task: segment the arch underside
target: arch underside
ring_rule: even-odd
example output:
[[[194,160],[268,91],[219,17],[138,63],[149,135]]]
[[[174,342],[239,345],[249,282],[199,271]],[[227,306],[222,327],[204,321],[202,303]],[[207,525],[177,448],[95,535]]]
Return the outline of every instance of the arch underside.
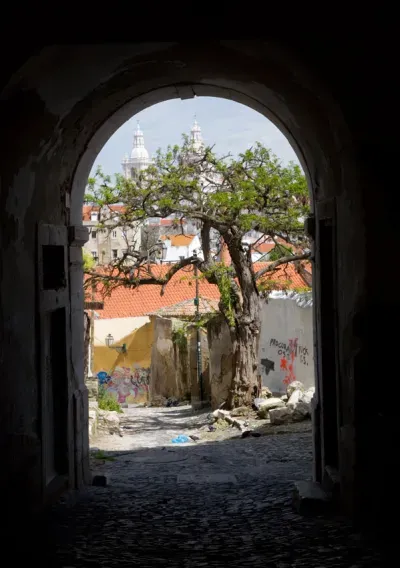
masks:
[[[83,195],[88,175],[98,153],[110,137],[126,120],[147,107],[169,99],[202,96],[223,97],[246,105],[270,119],[290,141],[307,176],[312,196],[315,219],[315,254],[314,279],[317,368],[319,380],[317,461],[321,478],[326,461],[324,410],[323,360],[324,356],[322,317],[337,330],[326,352],[337,363],[328,380],[341,380],[336,392],[338,412],[336,430],[346,432],[346,436],[336,436],[339,456],[337,466],[342,472],[343,493],[350,492],[355,485],[351,452],[356,452],[354,438],[354,372],[352,363],[360,348],[351,338],[351,322],[365,303],[366,247],[362,181],[353,136],[343,115],[343,110],[332,95],[333,86],[324,84],[307,61],[301,61],[293,51],[259,40],[227,40],[201,44],[170,42],[85,46],[51,46],[27,62],[15,75],[1,94],[2,137],[9,157],[2,174],[1,214],[3,271],[1,316],[3,340],[9,345],[19,346],[3,351],[3,376],[13,375],[13,384],[4,398],[3,431],[8,433],[12,448],[16,448],[21,432],[32,442],[20,448],[21,464],[34,463],[32,478],[41,480],[32,489],[32,494],[44,494],[42,478],[43,444],[40,417],[45,402],[41,399],[40,360],[46,345],[45,335],[36,334],[36,327],[54,307],[38,279],[37,226],[43,224],[69,228],[64,245],[67,260],[66,341],[68,345],[67,398],[69,464],[68,474],[72,485],[83,482],[87,473],[87,406],[83,374],[83,314],[82,275],[79,259],[83,236],[79,236]],[[333,281],[332,294],[325,297],[322,276]],[[330,254],[329,266],[320,253],[321,238]],[[38,303],[38,295],[45,299]]]

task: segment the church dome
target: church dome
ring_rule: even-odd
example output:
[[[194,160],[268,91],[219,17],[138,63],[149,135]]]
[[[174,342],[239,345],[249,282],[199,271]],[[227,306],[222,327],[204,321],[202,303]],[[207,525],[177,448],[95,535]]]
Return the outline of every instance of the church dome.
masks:
[[[195,117],[193,127],[192,125],[190,141],[192,146],[195,151],[202,151],[204,147],[204,143],[202,138],[201,129]]]
[[[133,148],[131,154],[131,160],[140,161],[140,162],[149,161],[149,155],[144,145],[144,138],[143,133],[138,122],[136,130],[134,134]]]
[[[131,153],[131,159],[138,160],[147,160],[149,159],[149,155],[147,150],[143,147],[134,147]]]

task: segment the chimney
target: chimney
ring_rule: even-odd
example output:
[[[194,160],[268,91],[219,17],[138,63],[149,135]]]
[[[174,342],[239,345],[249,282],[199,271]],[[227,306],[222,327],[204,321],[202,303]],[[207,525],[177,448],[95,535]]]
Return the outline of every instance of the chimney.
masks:
[[[231,263],[231,258],[226,244],[222,238],[221,237],[220,246],[221,249],[220,254],[220,262],[226,265],[230,265]]]

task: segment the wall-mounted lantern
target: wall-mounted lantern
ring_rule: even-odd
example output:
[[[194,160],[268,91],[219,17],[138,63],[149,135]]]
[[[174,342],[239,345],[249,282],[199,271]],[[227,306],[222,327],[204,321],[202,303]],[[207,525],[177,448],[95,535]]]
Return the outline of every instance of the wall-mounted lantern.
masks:
[[[115,349],[117,352],[122,353],[126,353],[127,351],[127,347],[125,343],[120,346],[116,345],[114,345],[114,338],[110,332],[105,339],[105,345],[111,349]]]

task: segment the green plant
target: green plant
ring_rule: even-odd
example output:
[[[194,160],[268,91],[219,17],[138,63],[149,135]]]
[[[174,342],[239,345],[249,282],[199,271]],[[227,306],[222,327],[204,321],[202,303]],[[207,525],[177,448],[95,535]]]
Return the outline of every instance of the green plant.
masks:
[[[290,247],[279,244],[276,244],[276,245],[271,251],[269,255],[269,260],[271,261],[275,261],[280,259],[291,254],[293,254],[293,249]]]
[[[103,450],[99,450],[93,454],[93,458],[95,459],[109,461],[115,461],[116,458],[112,456],[105,454]]]
[[[88,271],[92,270],[95,266],[96,262],[92,255],[86,250],[82,247],[82,251],[83,267],[84,271]]]
[[[116,399],[111,395],[107,392],[104,386],[100,386],[98,394],[98,403],[100,410],[115,411],[119,413],[124,413],[120,405]]]
[[[187,328],[187,324],[183,325],[172,330],[172,339],[173,343],[179,347],[183,352],[186,352],[187,348],[187,335],[188,331]]]
[[[233,306],[235,299],[235,294],[233,288],[232,276],[233,272],[231,267],[221,263],[216,263],[208,269],[204,274],[205,278],[214,279],[218,287],[221,297],[220,301],[223,307],[223,311],[230,328],[235,328],[235,317]]]
[[[301,287],[300,286],[298,287],[293,287],[292,290],[297,293],[300,294],[310,293],[312,290],[312,288],[310,287],[305,286]]]

